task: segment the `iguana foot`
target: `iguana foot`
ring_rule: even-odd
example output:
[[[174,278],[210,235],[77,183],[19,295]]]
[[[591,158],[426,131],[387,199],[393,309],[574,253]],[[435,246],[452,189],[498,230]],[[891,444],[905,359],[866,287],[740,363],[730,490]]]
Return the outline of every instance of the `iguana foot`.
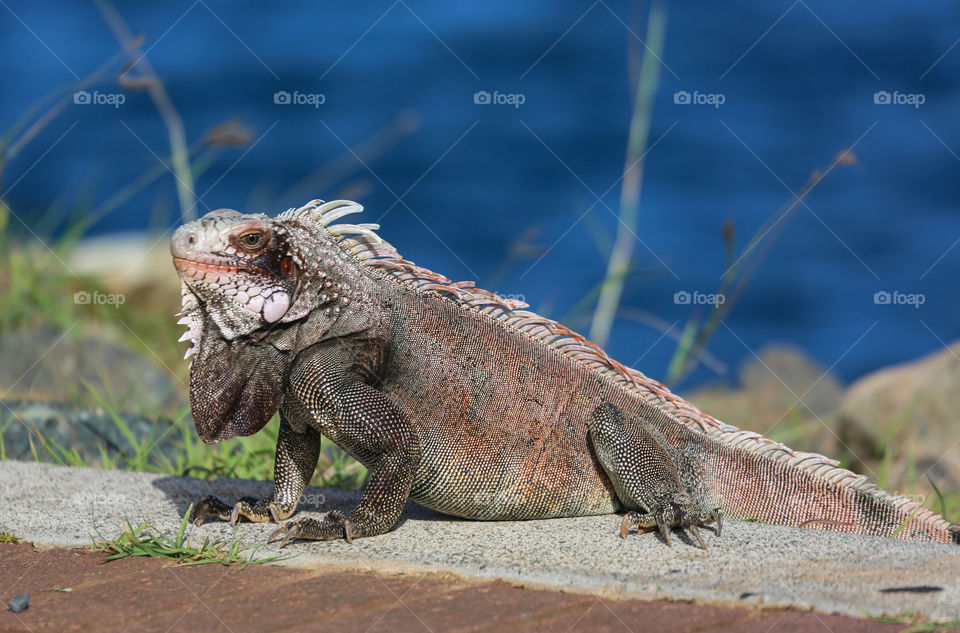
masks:
[[[321,520],[305,517],[287,523],[274,531],[268,539],[268,543],[280,541],[281,549],[293,538],[313,540],[333,540],[344,537],[348,543],[352,541],[354,535],[351,522],[345,513],[338,511],[330,511]]]
[[[243,497],[232,507],[227,505],[216,496],[208,496],[195,505],[193,512],[192,519],[196,525],[202,525],[207,517],[214,517],[229,522],[234,525],[243,519],[255,523],[272,521],[279,522],[292,515],[295,507],[285,507],[269,498],[263,499],[257,499],[250,497]]]
[[[626,538],[632,528],[636,526],[638,532],[656,528],[660,531],[667,545],[671,546],[671,527],[677,527],[687,530],[701,548],[706,549],[706,545],[699,533],[698,526],[707,525],[712,523],[716,524],[715,532],[718,538],[722,531],[722,514],[718,508],[709,513],[697,512],[688,495],[677,495],[688,497],[679,503],[673,502],[673,507],[664,508],[659,512],[646,512],[628,511],[623,517],[620,528],[620,538]]]
[[[693,456],[677,449],[645,419],[638,414],[620,409],[612,404],[598,406],[592,417],[590,435],[597,457],[610,480],[622,507],[628,510],[620,526],[621,537],[625,537],[635,525],[638,529],[657,528],[670,546],[670,529],[676,527],[689,531],[693,540],[705,549],[705,544],[699,534],[698,526],[722,521],[719,508],[701,475],[706,470]],[[648,413],[652,421],[655,416],[664,414],[655,410]]]

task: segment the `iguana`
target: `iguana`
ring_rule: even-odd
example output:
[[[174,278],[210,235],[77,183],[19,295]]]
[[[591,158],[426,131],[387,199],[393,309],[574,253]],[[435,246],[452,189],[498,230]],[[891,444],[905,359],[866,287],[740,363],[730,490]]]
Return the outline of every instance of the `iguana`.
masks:
[[[219,209],[176,230],[170,249],[182,282],[181,324],[188,326],[191,407],[198,434],[207,443],[254,434],[280,411],[274,492],[265,499],[242,498],[232,507],[210,496],[195,507],[194,518],[282,522],[292,516],[317,464],[324,435],[369,469],[369,480],[359,505],[348,514],[337,511],[284,523],[270,540],[359,538],[383,534],[394,527],[408,499],[450,515],[479,520],[514,520],[624,513],[619,532],[659,530],[668,545],[672,528],[686,529],[705,548],[697,527],[713,523],[719,537],[724,517],[902,538],[959,543],[960,528],[905,497],[893,495],[820,455],[795,451],[755,433],[741,430],[706,415],[656,381],[611,359],[602,349],[562,325],[527,310],[527,305],[444,277],[407,261],[376,233],[379,225],[336,222],[363,209],[351,201],[314,201],[274,217]]]

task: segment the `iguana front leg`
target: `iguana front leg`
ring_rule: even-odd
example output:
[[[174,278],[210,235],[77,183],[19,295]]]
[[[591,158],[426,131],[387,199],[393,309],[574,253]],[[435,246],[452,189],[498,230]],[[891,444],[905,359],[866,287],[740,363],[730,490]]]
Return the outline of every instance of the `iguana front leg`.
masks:
[[[717,536],[721,532],[722,518],[719,508],[711,499],[705,485],[691,485],[689,480],[703,477],[702,469],[690,458],[673,449],[667,440],[647,427],[641,417],[610,404],[604,404],[594,411],[589,428],[590,437],[599,461],[610,479],[619,500],[627,511],[621,524],[621,537],[625,537],[633,526],[640,528],[658,528],[669,546],[671,527],[687,528],[700,546],[706,548],[696,526],[717,522]],[[661,411],[652,411],[651,415],[662,415]]]
[[[349,514],[337,511],[328,512],[321,520],[304,518],[288,523],[275,531],[269,541],[281,541],[281,548],[292,538],[319,540],[347,539],[379,535],[389,531],[397,522],[409,496],[420,457],[419,437],[405,416],[386,395],[352,375],[338,375],[347,364],[336,349],[325,353],[322,349],[314,352],[291,372],[292,390],[304,407],[313,414],[313,423],[317,429],[368,467],[371,473],[364,495],[356,508]]]
[[[242,497],[232,508],[215,496],[208,496],[195,505],[192,518],[199,526],[208,517],[215,517],[234,524],[242,518],[252,522],[282,521],[288,518],[295,512],[302,494],[313,474],[318,460],[321,444],[321,434],[309,425],[302,433],[295,431],[287,420],[287,416],[281,410],[281,419],[278,436],[274,472],[274,489],[271,496],[261,499]]]

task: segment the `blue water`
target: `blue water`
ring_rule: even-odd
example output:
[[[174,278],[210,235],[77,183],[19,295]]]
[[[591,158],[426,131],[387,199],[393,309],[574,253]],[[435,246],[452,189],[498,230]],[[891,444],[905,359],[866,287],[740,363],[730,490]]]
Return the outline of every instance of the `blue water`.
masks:
[[[631,52],[645,31],[646,4],[526,2],[446,3],[396,2],[281,4],[205,1],[117,3],[134,32],[148,35],[149,56],[182,116],[191,142],[222,121],[235,117],[253,130],[254,146],[227,149],[197,181],[201,211],[219,207],[272,211],[345,192],[363,201],[373,222],[410,189],[381,221],[384,235],[410,259],[456,279],[477,279],[499,293],[524,295],[535,308],[560,318],[604,275],[605,261],[592,236],[614,234],[618,187],[568,230],[620,176],[631,107]],[[771,341],[793,342],[848,380],[874,368],[920,356],[960,337],[957,303],[960,171],[960,45],[957,5],[943,0],[923,2],[727,2],[671,3],[651,136],[659,140],[647,157],[636,252],[638,273],[628,281],[623,303],[681,326],[695,310],[673,302],[676,291],[714,293],[725,265],[722,226],[733,221],[738,248],[838,151],[856,142],[857,165],[835,169],[798,209],[709,349],[733,370]],[[89,90],[125,96],[122,106],[71,104],[5,171],[2,190],[20,216],[34,228],[47,230],[43,212],[55,202],[95,206],[168,153],[165,131],[148,96],[106,79]],[[57,86],[88,74],[118,49],[93,4],[9,1],[0,11],[1,126],[4,130],[33,102]],[[93,226],[92,232],[165,228],[176,222],[176,191],[169,175]],[[646,325],[620,319],[607,348],[616,358],[662,377],[675,345]],[[327,181],[294,186],[315,170],[402,115],[420,126],[387,150]],[[504,269],[509,244],[529,229],[545,256],[522,257]],[[922,306],[874,304],[874,292],[922,293]],[[522,95],[522,106],[473,103],[478,90]],[[277,91],[325,95],[321,106],[273,103]],[[721,106],[674,103],[677,91],[722,96]],[[922,96],[923,105],[873,103],[877,91]],[[685,384],[701,382],[714,374],[701,368]]]

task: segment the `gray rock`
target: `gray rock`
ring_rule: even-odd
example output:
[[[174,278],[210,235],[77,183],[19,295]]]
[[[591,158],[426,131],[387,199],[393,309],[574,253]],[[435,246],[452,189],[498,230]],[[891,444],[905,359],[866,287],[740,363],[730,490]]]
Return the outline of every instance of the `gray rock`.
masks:
[[[34,454],[46,461],[52,460],[42,446],[40,437],[49,442],[55,452],[57,447],[76,452],[86,464],[101,460],[101,447],[110,458],[121,456],[133,457],[136,451],[111,413],[101,408],[54,402],[19,400],[0,400],[0,433],[3,439],[4,453],[7,459],[32,460]],[[116,413],[139,446],[145,441],[150,450],[170,455],[176,449],[173,433],[168,433],[171,423],[165,420],[156,420],[140,415],[123,412]]]
[[[25,329],[4,333],[0,338],[0,390],[6,398],[19,398],[35,400],[74,401],[90,395],[87,384],[109,402],[118,403],[121,408],[143,412],[171,412],[171,406],[183,401],[182,391],[168,374],[157,367],[141,353],[130,349],[121,333],[99,324],[82,324],[65,334],[54,328]]]
[[[14,613],[19,613],[25,611],[29,605],[29,594],[21,594],[8,601],[8,609]]]
[[[791,433],[803,441],[793,448],[825,451],[833,446],[820,440],[810,443],[811,436],[827,437],[831,434],[820,422],[829,424],[831,414],[839,405],[843,397],[843,389],[839,380],[799,349],[785,345],[772,345],[760,350],[758,359],[751,360],[742,367],[737,387],[709,386],[684,395],[703,411],[734,426],[764,434],[781,434],[780,439],[788,440]]]
[[[845,443],[857,454],[873,460],[882,460],[884,448],[895,451],[888,477],[894,482],[907,481],[911,467],[921,480],[928,474],[943,492],[960,488],[960,438],[957,431],[957,418],[960,413],[960,340],[948,348],[911,362],[882,369],[862,377],[849,388],[842,402],[838,430]]]

